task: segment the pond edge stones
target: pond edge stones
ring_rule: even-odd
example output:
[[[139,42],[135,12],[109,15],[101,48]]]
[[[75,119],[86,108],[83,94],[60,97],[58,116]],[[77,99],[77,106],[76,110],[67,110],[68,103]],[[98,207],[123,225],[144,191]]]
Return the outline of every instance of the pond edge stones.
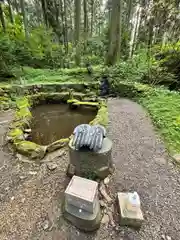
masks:
[[[76,176],[73,176],[65,192],[64,213],[64,217],[68,220],[75,226],[80,229],[86,231],[93,231],[98,229],[100,225],[101,217],[101,213],[99,201],[98,196],[98,183],[94,181]]]

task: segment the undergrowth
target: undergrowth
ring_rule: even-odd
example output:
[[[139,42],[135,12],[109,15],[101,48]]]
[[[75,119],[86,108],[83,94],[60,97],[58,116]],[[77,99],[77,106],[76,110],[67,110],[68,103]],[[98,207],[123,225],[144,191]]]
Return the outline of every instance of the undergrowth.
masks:
[[[171,92],[167,90],[154,89],[153,93],[150,95],[148,95],[139,99],[140,103],[148,110],[155,125],[159,131],[162,136],[163,136],[168,149],[171,153],[179,153],[180,151],[180,97],[179,93],[175,92]]]

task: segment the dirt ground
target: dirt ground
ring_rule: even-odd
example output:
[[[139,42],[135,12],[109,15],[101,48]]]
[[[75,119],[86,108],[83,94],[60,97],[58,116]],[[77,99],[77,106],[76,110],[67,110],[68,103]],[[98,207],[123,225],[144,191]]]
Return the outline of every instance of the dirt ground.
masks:
[[[67,150],[59,150],[49,157],[56,166],[56,170],[49,170],[46,162],[39,164],[20,157],[18,158],[9,151],[5,145],[4,137],[7,131],[9,122],[14,114],[10,111],[0,113],[0,223],[0,240],[101,240],[105,239],[130,240],[179,240],[180,232],[180,185],[179,170],[172,164],[163,144],[156,135],[151,122],[144,111],[139,105],[128,100],[120,99],[111,99],[108,104],[110,118],[109,129],[109,135],[113,141],[113,161],[116,167],[116,171],[109,185],[110,195],[114,200],[117,191],[136,191],[140,194],[145,221],[139,232],[126,227],[119,227],[118,222],[118,216],[115,202],[103,211],[105,215],[112,213],[113,219],[108,218],[107,220],[102,222],[100,229],[96,233],[90,234],[81,232],[64,220],[61,208],[64,191],[70,179],[66,175],[66,171],[68,164],[68,157]]]

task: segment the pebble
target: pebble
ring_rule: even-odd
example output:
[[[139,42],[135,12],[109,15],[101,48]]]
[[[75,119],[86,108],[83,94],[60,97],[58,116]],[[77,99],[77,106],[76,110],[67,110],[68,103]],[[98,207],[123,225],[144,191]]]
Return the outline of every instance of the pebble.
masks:
[[[47,168],[52,171],[56,169],[57,168],[57,164],[55,163],[47,163]]]
[[[25,133],[24,136],[25,140],[28,140],[29,136],[29,134]]]
[[[43,229],[46,231],[49,227],[49,221],[47,220],[45,220],[42,224]]]
[[[109,196],[106,190],[104,185],[101,185],[99,189],[99,190],[101,194],[109,204],[110,202],[111,204],[112,200],[110,196]]]
[[[109,216],[106,214],[105,214],[102,219],[102,221],[101,219],[102,224],[108,224],[109,222]]]
[[[29,174],[32,175],[36,175],[38,173],[34,171],[29,171]]]
[[[19,176],[20,179],[23,180],[27,177],[25,176]]]
[[[109,177],[106,177],[104,180],[104,184],[107,185],[108,185],[110,181]]]
[[[27,133],[31,133],[31,129],[25,129],[24,132]]]
[[[106,203],[102,200],[99,201],[101,207],[106,207]]]
[[[171,240],[171,237],[169,236],[166,237],[167,240]]]
[[[75,167],[71,164],[69,164],[68,167],[67,172],[67,176],[71,177],[74,176],[75,172]]]

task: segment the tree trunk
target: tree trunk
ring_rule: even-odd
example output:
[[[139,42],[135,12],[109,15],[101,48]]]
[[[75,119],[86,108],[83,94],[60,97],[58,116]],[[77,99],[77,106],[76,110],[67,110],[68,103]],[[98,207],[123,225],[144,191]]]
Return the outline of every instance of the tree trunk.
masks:
[[[19,11],[19,6],[17,0],[14,0],[14,6],[16,10],[17,14]]]
[[[76,51],[75,61],[77,66],[81,65],[80,64],[80,48],[79,44],[80,36],[80,27],[81,11],[81,0],[75,0],[75,34],[74,32],[75,36],[74,34],[75,41]]]
[[[88,34],[88,22],[87,7],[87,0],[85,0],[83,1],[84,15],[84,45],[86,51],[87,40]]]
[[[91,38],[93,35],[93,31],[94,17],[94,0],[91,0]]]
[[[6,26],[5,22],[4,15],[2,7],[2,5],[0,2],[0,18],[2,26],[4,32],[6,32]]]
[[[153,18],[149,20],[149,29],[148,38],[148,42],[147,46],[148,50],[147,52],[148,58],[149,60],[151,53],[151,49],[153,37],[153,33],[154,19]]]
[[[68,33],[67,18],[67,1],[65,0],[64,1],[60,0],[60,12],[62,24],[62,25],[63,41],[66,53],[68,53]]]
[[[68,53],[68,31],[67,16],[67,2],[68,1],[64,0],[64,39],[65,41],[64,42],[66,53]]]
[[[41,3],[43,15],[44,21],[46,26],[48,27],[48,23],[47,12],[47,5],[46,0],[41,0]]]
[[[37,19],[38,23],[41,24],[43,23],[42,13],[41,6],[41,2],[40,4],[39,0],[35,0],[35,4]]]
[[[128,28],[129,30],[129,25],[131,17],[132,9],[132,0],[128,0],[127,7],[127,12],[126,25]]]
[[[24,26],[25,34],[26,39],[28,40],[28,25],[27,18],[25,10],[25,4],[24,0],[20,0],[21,10],[21,14],[22,12]]]
[[[133,21],[134,22],[133,27],[131,33],[130,47],[129,54],[129,58],[131,58],[133,54],[134,48],[135,50],[135,45],[136,39],[138,36],[139,29],[141,18],[141,12],[142,10],[140,5],[138,4],[136,8],[136,10],[134,14]]]
[[[9,6],[8,7],[9,12],[10,20],[13,25],[14,22],[13,15],[11,5],[11,1],[9,0],[7,0]]]
[[[64,15],[63,2],[64,1],[60,0],[60,13],[62,25],[61,23],[62,30],[63,40],[64,46],[65,44],[65,32],[64,19]]]
[[[121,0],[113,0],[111,18],[109,26],[109,42],[108,51],[106,59],[106,64],[108,65],[112,65],[116,63],[120,54],[119,55],[120,51],[120,23],[121,15],[120,17],[121,9]]]

